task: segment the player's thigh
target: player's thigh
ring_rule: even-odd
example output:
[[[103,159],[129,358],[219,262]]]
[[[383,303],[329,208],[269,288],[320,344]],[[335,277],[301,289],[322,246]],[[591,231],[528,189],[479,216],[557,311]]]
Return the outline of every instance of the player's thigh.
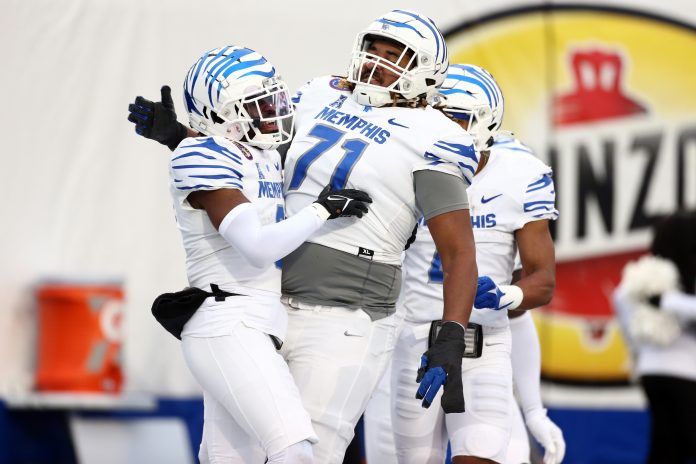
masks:
[[[414,398],[418,385],[415,380],[421,356],[427,349],[427,345],[430,323],[414,325],[406,323],[399,336],[392,360],[392,424],[397,455],[400,463],[442,463],[446,454],[447,439],[444,427],[444,415],[440,406],[441,391],[437,396],[429,409],[422,408],[422,401]]]
[[[504,462],[511,431],[511,422],[513,394],[512,389],[512,371],[510,355],[510,333],[508,328],[496,329],[484,328],[483,355],[478,359],[464,358],[462,366],[462,374],[466,408],[466,413],[446,415],[446,422],[453,455],[472,456],[489,459],[498,462]]]
[[[299,393],[285,361],[275,349],[268,335],[239,322],[230,330],[230,335],[208,338],[184,337],[182,341],[183,352],[190,370],[203,389],[211,395],[223,408],[214,419],[219,420],[224,411],[251,437],[259,441],[267,453],[272,454],[292,444],[306,439],[315,440],[309,416],[303,407]]]
[[[266,458],[266,453],[258,440],[247,433],[224,407],[221,403],[216,400],[212,395],[204,390],[203,394],[204,402],[204,420],[203,435],[199,453],[199,459],[202,464],[233,463],[263,463]]]
[[[368,463],[397,464],[391,416],[391,361],[387,367],[369,401],[363,416],[364,436],[365,456]]]
[[[341,462],[343,454],[354,434],[354,428],[381,376],[392,353],[397,328],[396,319],[392,316],[373,322],[365,312],[335,308],[323,310],[289,309],[288,336],[283,347],[283,354],[297,383],[305,407],[312,418],[312,422],[320,441],[314,450],[316,462]]]

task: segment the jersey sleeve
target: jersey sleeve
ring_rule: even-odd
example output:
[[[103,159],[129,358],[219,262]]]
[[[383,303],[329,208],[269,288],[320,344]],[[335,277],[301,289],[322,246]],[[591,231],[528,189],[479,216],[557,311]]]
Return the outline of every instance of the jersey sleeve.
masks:
[[[470,185],[479,163],[479,155],[474,147],[474,142],[470,135],[462,131],[462,133],[437,140],[425,151],[424,157],[430,166],[434,168],[445,163],[450,163],[458,167],[461,172],[466,183]]]
[[[548,169],[543,172],[535,175],[529,178],[523,195],[522,210],[523,210],[516,228],[522,228],[526,223],[538,220],[556,220],[559,214],[555,204],[555,188],[552,176],[552,171]]]
[[[182,206],[189,206],[186,199],[191,192],[202,190],[243,189],[243,163],[246,158],[241,149],[214,137],[188,138],[173,152],[170,164],[170,181],[177,200]]]

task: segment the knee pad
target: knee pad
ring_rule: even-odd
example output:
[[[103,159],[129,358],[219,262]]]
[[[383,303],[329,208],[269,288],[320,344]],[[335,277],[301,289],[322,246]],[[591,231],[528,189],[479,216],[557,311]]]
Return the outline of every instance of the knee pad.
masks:
[[[294,444],[268,457],[267,464],[313,464],[314,462],[311,442],[304,440]]]
[[[480,424],[479,425],[466,427],[456,431],[450,435],[453,456],[463,455],[493,460],[497,462],[503,462],[506,454],[510,438],[509,430],[505,430],[497,427]]]

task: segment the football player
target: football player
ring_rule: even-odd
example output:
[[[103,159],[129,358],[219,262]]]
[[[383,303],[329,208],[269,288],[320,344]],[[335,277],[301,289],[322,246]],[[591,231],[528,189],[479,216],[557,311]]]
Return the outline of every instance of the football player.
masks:
[[[184,95],[191,126],[204,136],[184,139],[172,153],[170,163],[170,187],[177,223],[184,243],[188,280],[192,287],[211,289],[216,298],[208,297],[184,326],[181,334],[183,355],[189,368],[204,391],[204,432],[199,454],[200,462],[289,463],[313,463],[311,445],[317,438],[287,365],[276,349],[285,337],[288,315],[280,301],[280,269],[274,263],[296,248],[330,219],[340,218],[345,227],[364,214],[370,199],[365,192],[327,188],[290,218],[284,220],[280,154],[273,148],[289,139],[282,122],[293,117],[287,85],[276,75],[274,67],[260,54],[248,48],[229,46],[207,52],[190,68],[185,80]]]
[[[418,377],[422,385],[435,391],[445,384],[441,403],[445,413],[464,411],[460,370],[464,344],[464,327],[468,322],[476,286],[476,262],[466,191],[480,158],[474,143],[484,147],[489,138],[474,141],[459,125],[426,103],[446,76],[449,63],[444,37],[430,19],[412,11],[394,10],[376,20],[358,34],[346,78],[329,76],[313,79],[294,95],[296,131],[286,156],[284,188],[288,216],[293,216],[304,209],[327,183],[334,188],[369,189],[374,198],[369,215],[357,223],[342,219],[315,234],[283,261],[282,290],[289,317],[288,337],[282,349],[319,438],[313,452],[320,463],[340,463],[355,426],[392,353],[396,334],[395,304],[401,283],[400,255],[420,216],[424,216],[440,253],[444,274],[444,304],[440,306],[444,326],[427,353]],[[153,105],[147,115],[133,116],[137,132],[171,146],[183,135],[169,108]]]
[[[509,310],[531,309],[547,303],[551,298],[555,281],[554,248],[547,223],[557,218],[554,187],[550,169],[536,158],[529,149],[510,136],[498,133],[490,150],[483,152],[474,180],[468,192],[476,246],[477,263],[480,275],[478,289],[466,336],[467,350],[461,364],[467,413],[444,415],[437,409],[422,410],[412,397],[409,386],[415,370],[413,364],[437,333],[442,294],[441,284],[443,277],[439,254],[432,241],[428,225],[421,221],[414,243],[405,254],[403,306],[405,323],[396,347],[392,367],[392,419],[398,463],[441,463],[444,459],[449,438],[454,463],[507,463],[506,454],[510,440],[514,405],[511,354],[512,343],[507,314]],[[470,133],[498,131],[502,121],[504,105],[502,93],[492,76],[482,68],[470,65],[452,65],[448,75],[433,103]],[[548,462],[560,462],[563,452],[540,431],[543,427],[556,427],[546,418],[545,411],[525,409],[527,421],[535,435],[547,448]],[[510,285],[516,255],[519,251],[525,277]],[[437,399],[433,392],[420,388],[419,395],[427,403]],[[541,413],[547,421],[539,426]],[[517,348],[521,356],[525,348]]]

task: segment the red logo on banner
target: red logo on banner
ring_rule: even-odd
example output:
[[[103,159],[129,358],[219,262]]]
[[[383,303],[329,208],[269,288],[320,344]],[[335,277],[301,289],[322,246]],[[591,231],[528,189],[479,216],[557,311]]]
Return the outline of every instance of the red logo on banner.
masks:
[[[621,84],[624,77],[625,65],[619,53],[597,50],[574,52],[572,58],[572,73],[576,89],[569,93],[555,96],[553,104],[554,125],[558,126],[627,116],[647,112],[645,107],[630,97],[624,94]]]

